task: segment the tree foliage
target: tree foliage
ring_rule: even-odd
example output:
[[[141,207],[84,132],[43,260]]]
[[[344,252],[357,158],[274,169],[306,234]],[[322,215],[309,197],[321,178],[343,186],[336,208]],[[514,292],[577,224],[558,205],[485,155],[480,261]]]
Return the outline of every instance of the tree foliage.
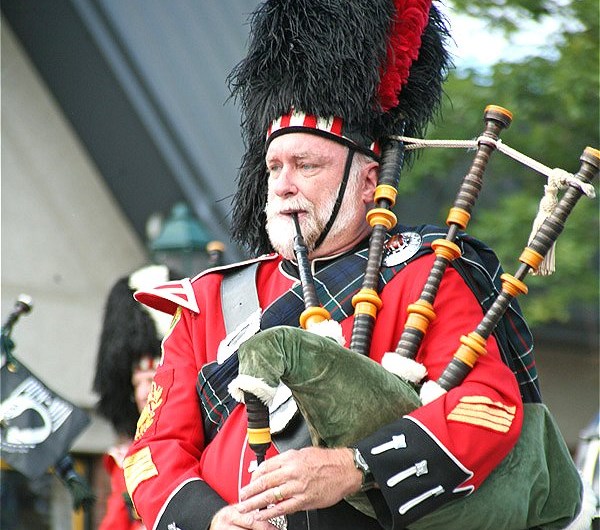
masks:
[[[499,62],[488,71],[456,70],[449,75],[441,122],[429,131],[429,138],[475,139],[482,130],[483,109],[490,103],[505,107],[514,113],[513,125],[501,134],[503,142],[550,167],[558,167],[573,173],[579,169],[579,157],[586,146],[599,147],[599,73],[598,34],[599,6],[597,0],[582,0],[565,5],[555,0],[482,0],[476,4],[463,0],[454,0],[455,11],[477,16],[507,30],[508,39],[525,15],[537,20],[549,15],[561,17],[561,31],[551,39],[552,53],[526,58],[518,62]],[[599,254],[598,199],[581,198],[567,222],[556,248],[556,274],[550,277],[527,277],[530,294],[520,300],[531,323],[566,321],[582,308],[596,312],[598,307],[598,266]],[[519,264],[517,259],[528,238],[546,178],[501,154],[494,154],[485,175],[484,186],[473,215],[468,231],[491,245],[497,252],[505,269],[514,273]],[[408,193],[399,206],[429,201],[435,205],[437,217],[429,222],[442,223],[473,155],[460,150],[447,149],[423,152],[410,173],[401,183],[401,195]]]

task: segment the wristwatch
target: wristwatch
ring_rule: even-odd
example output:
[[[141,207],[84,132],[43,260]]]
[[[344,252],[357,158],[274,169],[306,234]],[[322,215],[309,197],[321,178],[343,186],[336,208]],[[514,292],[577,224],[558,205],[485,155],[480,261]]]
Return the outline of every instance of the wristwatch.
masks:
[[[367,463],[360,452],[358,448],[354,447],[352,448],[354,464],[356,468],[362,472],[362,481],[360,491],[362,492],[367,491],[374,488],[376,484],[374,476],[369,467]]]

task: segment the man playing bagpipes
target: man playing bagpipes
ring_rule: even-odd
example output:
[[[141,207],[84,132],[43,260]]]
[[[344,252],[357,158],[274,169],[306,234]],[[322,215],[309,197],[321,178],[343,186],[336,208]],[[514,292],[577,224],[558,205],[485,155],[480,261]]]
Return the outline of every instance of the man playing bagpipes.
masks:
[[[240,172],[232,219],[234,238],[261,257],[135,294],[139,301],[174,315],[150,396],[124,466],[127,485],[136,508],[148,527],[170,529],[255,529],[501,528],[564,527],[580,512],[582,487],[563,442],[541,403],[530,334],[516,303],[510,303],[488,337],[470,336],[500,291],[499,266],[490,249],[455,229],[398,226],[391,209],[405,152],[398,135],[420,135],[436,111],[449,61],[444,46],[448,34],[436,7],[425,1],[268,1],[253,14],[248,55],[230,77],[234,94],[241,101],[246,152]],[[506,110],[492,107],[486,113],[486,127],[471,175],[481,177],[481,162],[511,118]],[[443,377],[462,340],[480,356],[446,388]],[[433,269],[440,271],[433,302],[419,301]],[[452,212],[450,225],[460,227],[477,193],[466,191],[468,205]],[[401,342],[418,343],[413,359],[395,351]],[[433,395],[418,395],[421,383],[441,380]],[[451,256],[452,266],[437,266],[438,257]],[[249,413],[270,424],[257,427]]]

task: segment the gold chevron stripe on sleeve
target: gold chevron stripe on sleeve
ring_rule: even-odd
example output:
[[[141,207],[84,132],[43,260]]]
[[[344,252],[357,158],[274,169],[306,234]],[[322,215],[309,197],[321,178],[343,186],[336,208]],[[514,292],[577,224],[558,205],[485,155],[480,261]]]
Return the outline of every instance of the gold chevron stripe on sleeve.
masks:
[[[503,409],[510,413],[514,414],[516,410],[516,406],[509,406],[497,401],[493,401],[493,400],[486,396],[463,396],[460,400],[461,403],[478,403],[492,405],[498,408]]]
[[[145,447],[126,458],[123,465],[125,480],[128,491],[131,497],[134,491],[140,483],[154,476],[158,475],[158,471],[152,459],[151,451],[149,447]]]
[[[448,420],[475,425],[504,433],[508,432],[514,419],[516,407],[510,407],[491,400],[483,396],[469,396],[460,400],[460,401],[447,417]]]

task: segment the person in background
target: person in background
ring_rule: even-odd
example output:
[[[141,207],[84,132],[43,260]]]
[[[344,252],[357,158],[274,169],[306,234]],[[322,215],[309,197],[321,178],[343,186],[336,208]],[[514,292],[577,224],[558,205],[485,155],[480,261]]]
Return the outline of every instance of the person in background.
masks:
[[[125,485],[122,466],[123,460],[133,438],[139,416],[146,402],[161,355],[161,341],[170,323],[168,315],[141,307],[132,297],[135,290],[169,280],[169,270],[163,265],[151,265],[142,268],[116,281],[110,291],[106,302],[98,351],[93,389],[99,396],[97,407],[98,413],[110,422],[118,439],[104,456],[104,466],[110,476],[111,490],[106,507],[106,511],[99,526],[100,530],[140,530],[145,528],[133,509]]]

